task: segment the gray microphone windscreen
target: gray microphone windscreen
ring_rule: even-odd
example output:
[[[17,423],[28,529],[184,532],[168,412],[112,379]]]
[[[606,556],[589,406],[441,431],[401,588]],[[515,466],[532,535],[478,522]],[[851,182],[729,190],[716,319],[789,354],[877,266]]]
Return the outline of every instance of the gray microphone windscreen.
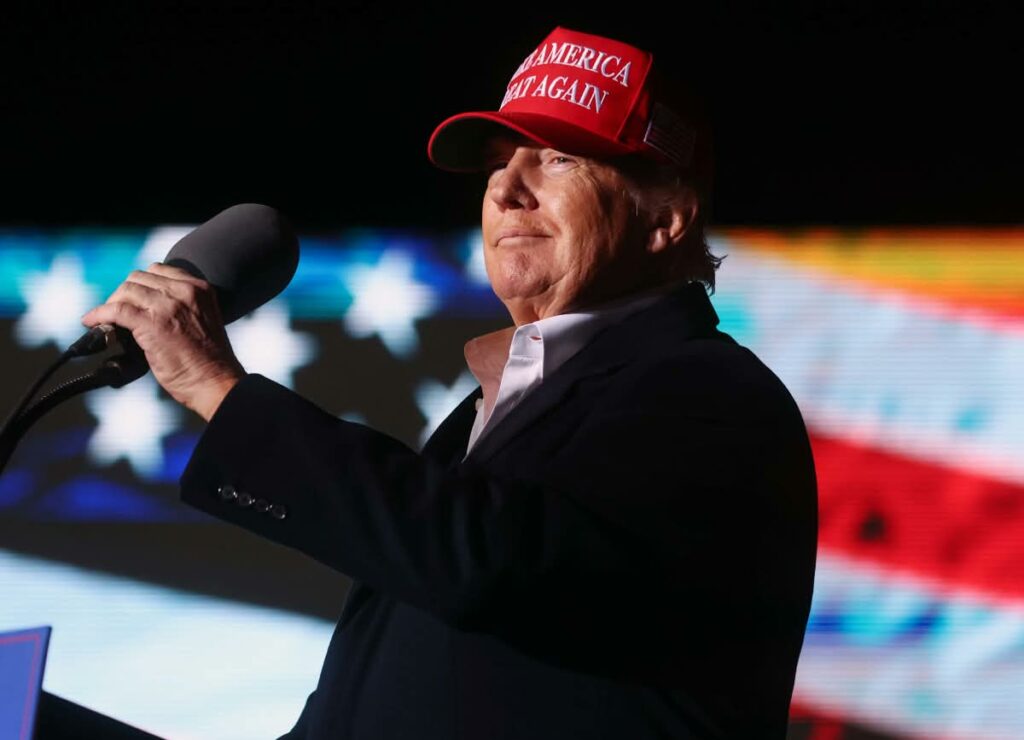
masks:
[[[218,300],[224,322],[229,323],[252,311],[272,299],[288,285],[296,270],[299,258],[299,242],[287,220],[275,209],[261,204],[240,204],[225,209],[178,241],[169,252],[164,263],[184,269],[193,275],[207,281],[217,289]]]

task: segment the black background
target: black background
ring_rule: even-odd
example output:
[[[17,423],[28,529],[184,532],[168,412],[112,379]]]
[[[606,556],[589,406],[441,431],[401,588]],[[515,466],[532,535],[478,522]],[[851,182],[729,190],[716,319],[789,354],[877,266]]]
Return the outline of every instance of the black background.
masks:
[[[1021,55],[1014,50],[1019,38],[1009,3],[662,3],[614,1],[600,13],[593,4],[479,3],[470,10],[426,4],[254,2],[37,3],[6,12],[0,35],[3,68],[0,116],[4,195],[0,200],[0,225],[196,223],[237,201],[264,201],[285,210],[302,230],[363,226],[450,228],[478,222],[479,182],[433,170],[424,153],[432,127],[453,112],[495,108],[515,67],[555,25],[614,36],[653,50],[659,62],[700,85],[712,108],[718,158],[715,221],[725,225],[992,224],[1021,222],[1019,119]]]

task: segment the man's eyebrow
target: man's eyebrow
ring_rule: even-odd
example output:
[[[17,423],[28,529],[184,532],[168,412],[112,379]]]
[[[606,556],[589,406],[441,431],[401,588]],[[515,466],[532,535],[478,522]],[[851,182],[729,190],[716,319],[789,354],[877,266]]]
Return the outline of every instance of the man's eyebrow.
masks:
[[[503,133],[488,137],[484,144],[484,155],[501,155],[503,147],[516,148],[522,146],[537,145],[537,143],[523,135],[511,131],[507,133]]]
[[[484,146],[482,154],[485,159],[492,159],[500,157],[504,154],[503,150],[492,141],[488,141]]]
[[[503,154],[502,149],[491,140],[484,144],[482,155],[482,159],[489,162],[500,158]]]

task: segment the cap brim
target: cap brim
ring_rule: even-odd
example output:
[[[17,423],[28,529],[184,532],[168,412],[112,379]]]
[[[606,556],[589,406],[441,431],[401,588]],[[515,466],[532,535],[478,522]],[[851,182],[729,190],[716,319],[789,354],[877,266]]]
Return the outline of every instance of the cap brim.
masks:
[[[487,167],[487,145],[494,137],[511,132],[521,135],[543,146],[586,156],[615,156],[631,153],[631,149],[602,138],[582,128],[548,116],[532,114],[505,114],[481,111],[458,114],[445,120],[435,129],[428,143],[428,156],[437,167],[454,172],[479,172]]]

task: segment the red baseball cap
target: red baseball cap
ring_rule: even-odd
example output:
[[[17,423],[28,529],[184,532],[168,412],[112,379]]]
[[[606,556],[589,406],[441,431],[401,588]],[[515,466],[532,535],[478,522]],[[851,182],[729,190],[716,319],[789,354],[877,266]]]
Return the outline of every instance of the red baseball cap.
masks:
[[[438,168],[459,172],[484,170],[485,143],[496,134],[510,129],[544,146],[584,156],[607,157],[636,154],[673,164],[684,170],[705,170],[710,142],[687,110],[680,110],[675,92],[653,70],[653,54],[619,41],[558,27],[523,61],[512,76],[498,110],[461,113],[444,120],[434,131],[428,143],[428,156]]]

